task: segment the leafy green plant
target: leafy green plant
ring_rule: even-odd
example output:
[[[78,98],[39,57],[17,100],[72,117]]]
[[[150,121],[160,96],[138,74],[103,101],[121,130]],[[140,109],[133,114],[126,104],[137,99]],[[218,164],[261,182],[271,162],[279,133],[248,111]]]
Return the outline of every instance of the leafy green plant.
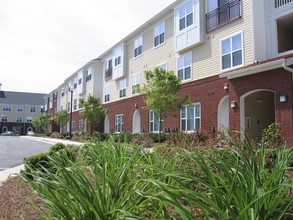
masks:
[[[263,134],[262,141],[264,145],[268,148],[277,148],[281,147],[284,142],[284,139],[282,138],[281,129],[281,125],[278,123],[275,122],[273,123],[263,130]]]

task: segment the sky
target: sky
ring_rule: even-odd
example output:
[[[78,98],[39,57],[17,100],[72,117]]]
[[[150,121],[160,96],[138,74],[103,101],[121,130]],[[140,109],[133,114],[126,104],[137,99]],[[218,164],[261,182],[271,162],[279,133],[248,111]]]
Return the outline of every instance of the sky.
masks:
[[[176,0],[0,0],[0,82],[4,91],[12,91],[42,93],[49,93],[60,85],[68,77],[89,61],[96,58],[104,52],[144,23]]]

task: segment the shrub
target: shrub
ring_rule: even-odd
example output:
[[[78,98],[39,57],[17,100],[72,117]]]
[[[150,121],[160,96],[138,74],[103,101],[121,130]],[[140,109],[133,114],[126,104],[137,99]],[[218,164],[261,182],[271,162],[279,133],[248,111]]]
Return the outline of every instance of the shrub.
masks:
[[[282,137],[281,130],[281,125],[278,123],[275,122],[273,123],[263,130],[263,134],[262,141],[265,147],[270,148],[279,148],[283,145],[284,141]]]
[[[54,132],[49,136],[52,138],[62,139],[61,138],[62,135],[58,132]]]

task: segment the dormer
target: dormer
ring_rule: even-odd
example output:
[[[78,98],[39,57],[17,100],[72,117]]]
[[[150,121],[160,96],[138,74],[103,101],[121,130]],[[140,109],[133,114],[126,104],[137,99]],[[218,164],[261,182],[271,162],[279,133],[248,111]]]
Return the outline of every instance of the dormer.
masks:
[[[174,19],[175,27],[175,52],[179,52],[193,46],[203,43],[204,39],[204,25],[203,0],[185,0],[179,5],[174,9],[175,13]]]

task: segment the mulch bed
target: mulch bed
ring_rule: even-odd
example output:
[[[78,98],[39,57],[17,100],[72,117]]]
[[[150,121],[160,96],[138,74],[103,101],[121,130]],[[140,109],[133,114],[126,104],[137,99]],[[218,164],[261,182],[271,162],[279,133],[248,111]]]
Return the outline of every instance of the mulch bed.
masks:
[[[40,202],[32,194],[31,190],[23,181],[20,177],[13,177],[2,183],[2,186],[0,186],[0,220],[36,220],[41,216],[39,211],[32,203],[32,201],[36,202],[40,204]]]

